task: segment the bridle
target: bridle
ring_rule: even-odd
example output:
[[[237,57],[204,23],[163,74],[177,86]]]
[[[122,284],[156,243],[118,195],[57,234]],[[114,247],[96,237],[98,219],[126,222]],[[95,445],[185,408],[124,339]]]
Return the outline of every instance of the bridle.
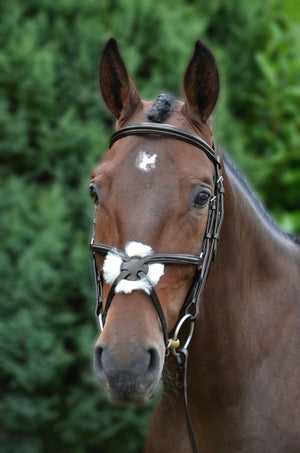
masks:
[[[224,205],[223,201],[224,195],[223,178],[220,174],[221,160],[213,142],[212,148],[199,136],[187,130],[167,124],[149,123],[136,123],[119,129],[112,136],[110,140],[110,148],[117,141],[129,135],[148,135],[176,139],[192,145],[203,151],[214,164],[215,169],[214,182],[214,194],[210,201],[207,223],[204,238],[202,244],[200,256],[188,254],[153,254],[142,257],[136,256],[130,257],[123,251],[111,246],[95,242],[95,217],[93,224],[93,233],[90,247],[92,252],[96,287],[96,315],[99,319],[101,331],[103,330],[106,316],[115,294],[116,287],[122,279],[137,280],[147,277],[148,266],[154,263],[184,265],[192,265],[196,266],[193,282],[183,303],[180,318],[174,331],[172,338],[168,338],[167,323],[159,299],[153,286],[150,281],[151,289],[150,296],[160,319],[167,353],[171,350],[177,360],[178,372],[178,389],[183,398],[190,440],[194,453],[199,451],[188,410],[187,397],[187,385],[186,381],[188,353],[187,349],[193,334],[194,322],[199,313],[201,296],[210,271],[211,266],[216,256],[216,250],[224,214]],[[103,311],[103,300],[102,296],[103,278],[96,264],[96,253],[105,256],[110,252],[114,253],[122,258],[119,275],[112,284]],[[186,322],[190,323],[190,330],[183,346],[178,338],[179,331]]]

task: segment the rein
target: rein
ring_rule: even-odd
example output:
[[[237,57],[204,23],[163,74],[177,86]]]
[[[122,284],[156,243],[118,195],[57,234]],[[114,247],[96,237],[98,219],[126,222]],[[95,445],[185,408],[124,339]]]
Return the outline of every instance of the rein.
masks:
[[[200,255],[180,254],[153,254],[142,257],[130,257],[123,251],[108,245],[95,242],[95,217],[93,224],[93,233],[90,247],[92,252],[96,287],[96,315],[99,319],[101,331],[103,330],[106,316],[115,294],[116,287],[121,280],[126,279],[131,280],[148,279],[151,288],[150,296],[160,319],[167,353],[171,350],[177,361],[178,384],[177,388],[183,399],[187,425],[191,445],[194,453],[199,453],[198,447],[188,408],[187,393],[187,374],[188,346],[192,337],[195,320],[199,313],[201,296],[211,268],[212,262],[215,260],[217,245],[224,215],[224,195],[223,178],[220,174],[221,164],[221,159],[215,148],[215,143],[212,148],[199,136],[187,130],[167,124],[149,123],[136,123],[119,129],[112,136],[110,140],[110,147],[117,141],[129,135],[148,135],[176,139],[192,145],[203,151],[214,164],[215,169],[214,184],[214,195],[210,201],[206,228]],[[168,332],[166,320],[158,297],[154,288],[147,276],[148,265],[153,263],[185,265],[192,265],[196,266],[193,282],[183,303],[181,312],[182,316],[178,322],[172,338],[168,338]],[[110,252],[119,256],[122,260],[119,275],[112,284],[103,311],[103,300],[102,296],[103,278],[96,264],[96,253],[105,256]],[[187,321],[191,326],[185,343],[181,345],[178,335],[182,327]]]

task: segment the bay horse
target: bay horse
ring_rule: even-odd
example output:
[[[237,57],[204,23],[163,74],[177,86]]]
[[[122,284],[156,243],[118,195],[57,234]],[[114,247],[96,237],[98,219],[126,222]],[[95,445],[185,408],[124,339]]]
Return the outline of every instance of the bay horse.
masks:
[[[215,59],[205,45],[198,41],[184,77],[185,101],[179,102],[169,95],[161,95],[153,102],[142,101],[129,75],[115,40],[111,39],[104,48],[100,66],[100,86],[105,103],[116,119],[116,133],[112,136],[109,150],[102,161],[91,174],[90,192],[95,204],[94,232],[91,245],[95,269],[97,296],[97,315],[100,321],[101,333],[95,347],[94,360],[95,372],[113,403],[144,403],[155,395],[163,376],[164,387],[151,424],[146,445],[146,453],[234,453],[300,453],[300,446],[299,269],[300,263],[299,244],[275,225],[240,174],[214,143],[211,115],[217,101],[219,90],[219,76]]]

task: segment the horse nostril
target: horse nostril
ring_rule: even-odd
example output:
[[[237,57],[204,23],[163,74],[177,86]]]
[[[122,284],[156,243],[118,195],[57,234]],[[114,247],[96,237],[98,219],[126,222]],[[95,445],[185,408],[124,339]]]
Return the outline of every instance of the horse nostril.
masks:
[[[98,347],[95,348],[94,357],[94,368],[97,375],[99,375],[103,370],[102,358],[103,348],[102,348],[98,346]]]
[[[159,369],[160,363],[160,359],[158,351],[154,348],[152,348],[148,350],[149,355],[150,355],[148,368],[147,373],[152,374],[156,374],[158,369]]]

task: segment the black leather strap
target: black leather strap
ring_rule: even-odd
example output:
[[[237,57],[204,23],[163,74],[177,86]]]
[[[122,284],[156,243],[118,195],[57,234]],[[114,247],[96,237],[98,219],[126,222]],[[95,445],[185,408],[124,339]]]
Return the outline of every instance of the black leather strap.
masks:
[[[203,259],[199,256],[188,254],[157,254],[153,255],[149,255],[142,259],[147,264],[159,263],[166,264],[198,265],[198,266],[202,264]]]
[[[188,408],[187,389],[187,370],[188,352],[186,348],[180,348],[177,353],[176,356],[178,367],[178,381],[177,386],[178,390],[182,397],[184,406],[186,420],[186,424],[193,453],[200,453],[199,450],[192,422],[190,416]]]
[[[150,295],[152,300],[155,307],[161,323],[163,332],[164,340],[166,348],[167,348],[168,344],[168,331],[167,324],[165,318],[164,313],[161,306],[160,302],[156,293],[155,288],[154,290],[153,286]]]
[[[139,261],[144,264],[155,264],[153,263],[169,264],[196,265],[198,266],[202,264],[203,260],[204,259],[199,256],[188,254],[154,254],[139,258]],[[90,243],[90,249],[95,253],[104,256],[109,252],[115,253],[121,257],[124,261],[128,261],[129,257],[121,250],[111,246],[105,244],[99,243]]]
[[[221,161],[218,152],[207,144],[200,136],[190,131],[167,124],[150,123],[142,122],[123,127],[116,131],[112,136],[110,140],[110,148],[117,141],[122,138],[131,135],[147,135],[151,134],[180,140],[199,148],[215,163],[221,168]]]
[[[128,275],[128,271],[127,270],[123,270],[125,271],[120,272],[119,276],[117,277],[111,287],[106,300],[105,305],[105,309],[103,313],[103,322],[104,322],[107,315],[108,309],[109,311],[110,306],[115,294],[115,291],[116,287],[121,280],[125,279]]]

